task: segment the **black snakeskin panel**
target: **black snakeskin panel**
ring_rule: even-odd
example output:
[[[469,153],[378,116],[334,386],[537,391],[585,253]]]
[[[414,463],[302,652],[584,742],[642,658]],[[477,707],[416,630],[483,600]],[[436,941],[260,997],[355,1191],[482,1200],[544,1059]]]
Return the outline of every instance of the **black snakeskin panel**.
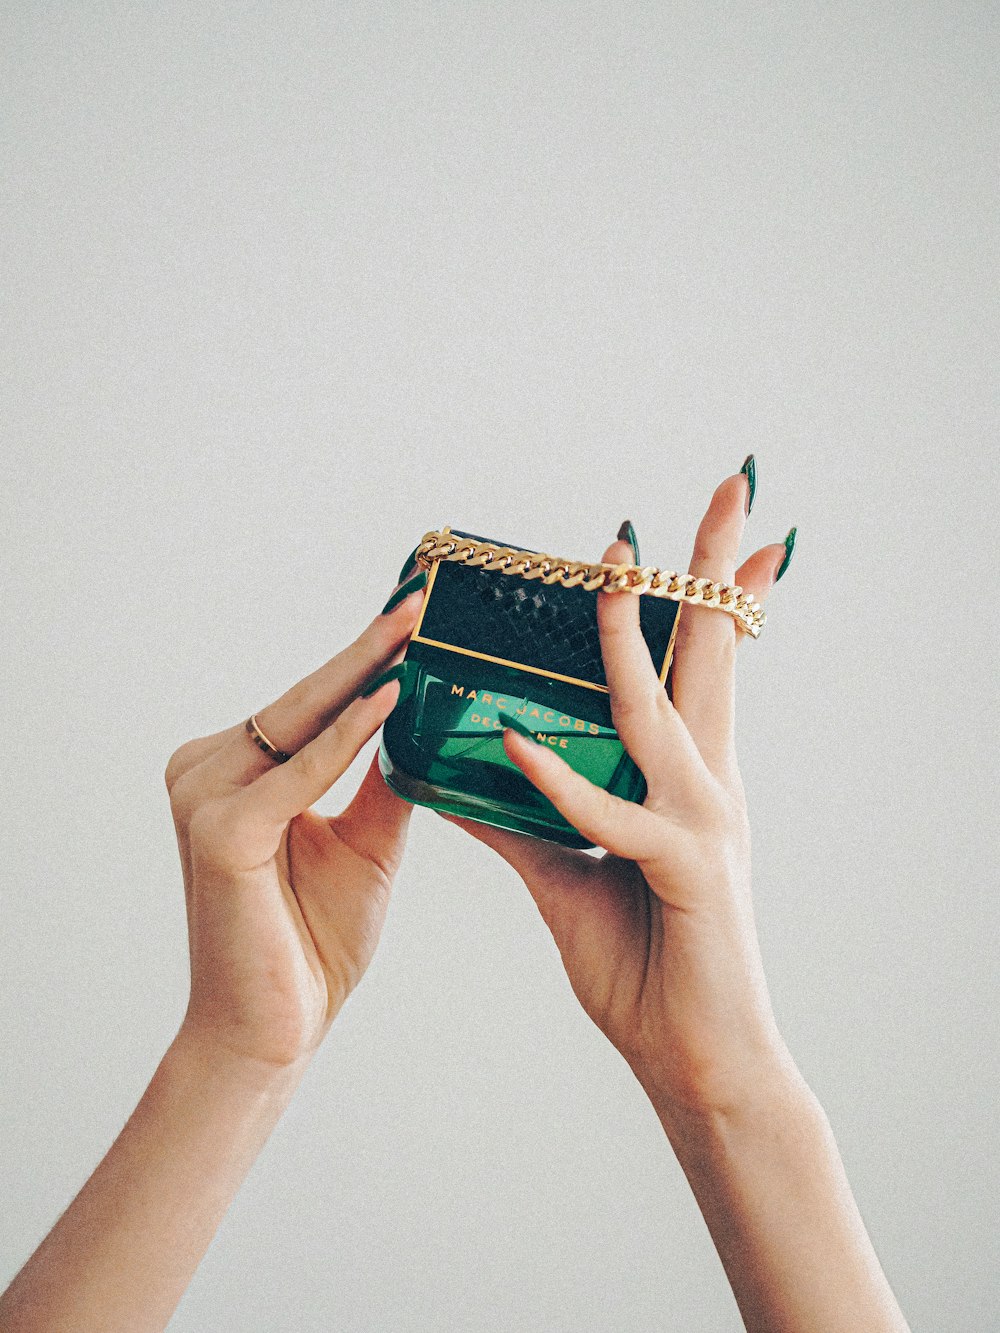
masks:
[[[596,616],[597,598],[608,595],[519,577],[440,560],[417,637],[592,684],[606,686]],[[640,596],[640,626],[658,672],[664,662],[679,604],[670,600]],[[474,535],[455,531],[456,537]]]

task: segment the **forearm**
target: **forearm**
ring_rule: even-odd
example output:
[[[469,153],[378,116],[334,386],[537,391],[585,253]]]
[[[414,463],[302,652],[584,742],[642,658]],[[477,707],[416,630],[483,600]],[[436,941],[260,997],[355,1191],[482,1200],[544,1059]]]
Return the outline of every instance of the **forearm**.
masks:
[[[301,1079],[301,1069],[273,1070],[212,1051],[182,1030],[163,1057],[147,1089],[125,1127],[76,1198],[0,1298],[0,1328],[15,1333],[71,1328],[77,1333],[151,1333],[166,1326],[231,1201]]]
[[[646,1087],[706,1220],[748,1330],[757,1333],[905,1333],[909,1329],[883,1273],[854,1200],[832,1132],[822,1107],[788,1058],[764,1075],[752,1098],[727,1110],[695,1111],[673,1107],[651,1087]]]

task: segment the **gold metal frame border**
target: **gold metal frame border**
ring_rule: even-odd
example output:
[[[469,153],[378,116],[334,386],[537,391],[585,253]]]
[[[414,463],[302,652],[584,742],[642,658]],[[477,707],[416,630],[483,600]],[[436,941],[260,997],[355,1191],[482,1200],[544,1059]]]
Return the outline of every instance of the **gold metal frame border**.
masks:
[[[491,655],[477,652],[423,636],[420,632],[441,561],[436,560],[431,571],[419,617],[409,640],[441,648],[449,651],[498,664],[605,693],[610,693],[609,687]],[[677,610],[659,676],[660,683],[665,684],[672,658],[678,626],[684,603],[677,602]],[[449,532],[450,528],[443,528],[442,532]]]

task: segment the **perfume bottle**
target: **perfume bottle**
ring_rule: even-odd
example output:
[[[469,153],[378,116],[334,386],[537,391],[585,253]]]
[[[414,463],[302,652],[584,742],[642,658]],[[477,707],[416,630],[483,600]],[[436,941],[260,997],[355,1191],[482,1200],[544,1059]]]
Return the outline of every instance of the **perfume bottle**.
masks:
[[[384,725],[379,753],[380,768],[390,788],[413,803],[579,848],[593,847],[507,758],[501,739],[505,718],[514,716],[580,774],[623,799],[640,802],[645,796],[644,778],[625,751],[613,724],[596,620],[597,596],[606,594],[440,560],[431,567],[420,617],[407,645],[398,701]],[[641,597],[640,626],[665,689],[670,689],[670,670],[680,608],[679,602]],[[456,538],[486,539],[444,528]]]

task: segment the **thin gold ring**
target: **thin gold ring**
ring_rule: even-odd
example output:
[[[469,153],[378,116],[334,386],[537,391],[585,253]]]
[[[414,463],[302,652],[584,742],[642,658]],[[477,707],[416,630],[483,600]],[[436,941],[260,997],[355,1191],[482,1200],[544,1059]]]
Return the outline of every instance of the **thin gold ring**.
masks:
[[[279,749],[264,735],[257,722],[255,715],[251,715],[244,725],[251,738],[260,749],[277,763],[283,763],[293,758],[292,754]]]

